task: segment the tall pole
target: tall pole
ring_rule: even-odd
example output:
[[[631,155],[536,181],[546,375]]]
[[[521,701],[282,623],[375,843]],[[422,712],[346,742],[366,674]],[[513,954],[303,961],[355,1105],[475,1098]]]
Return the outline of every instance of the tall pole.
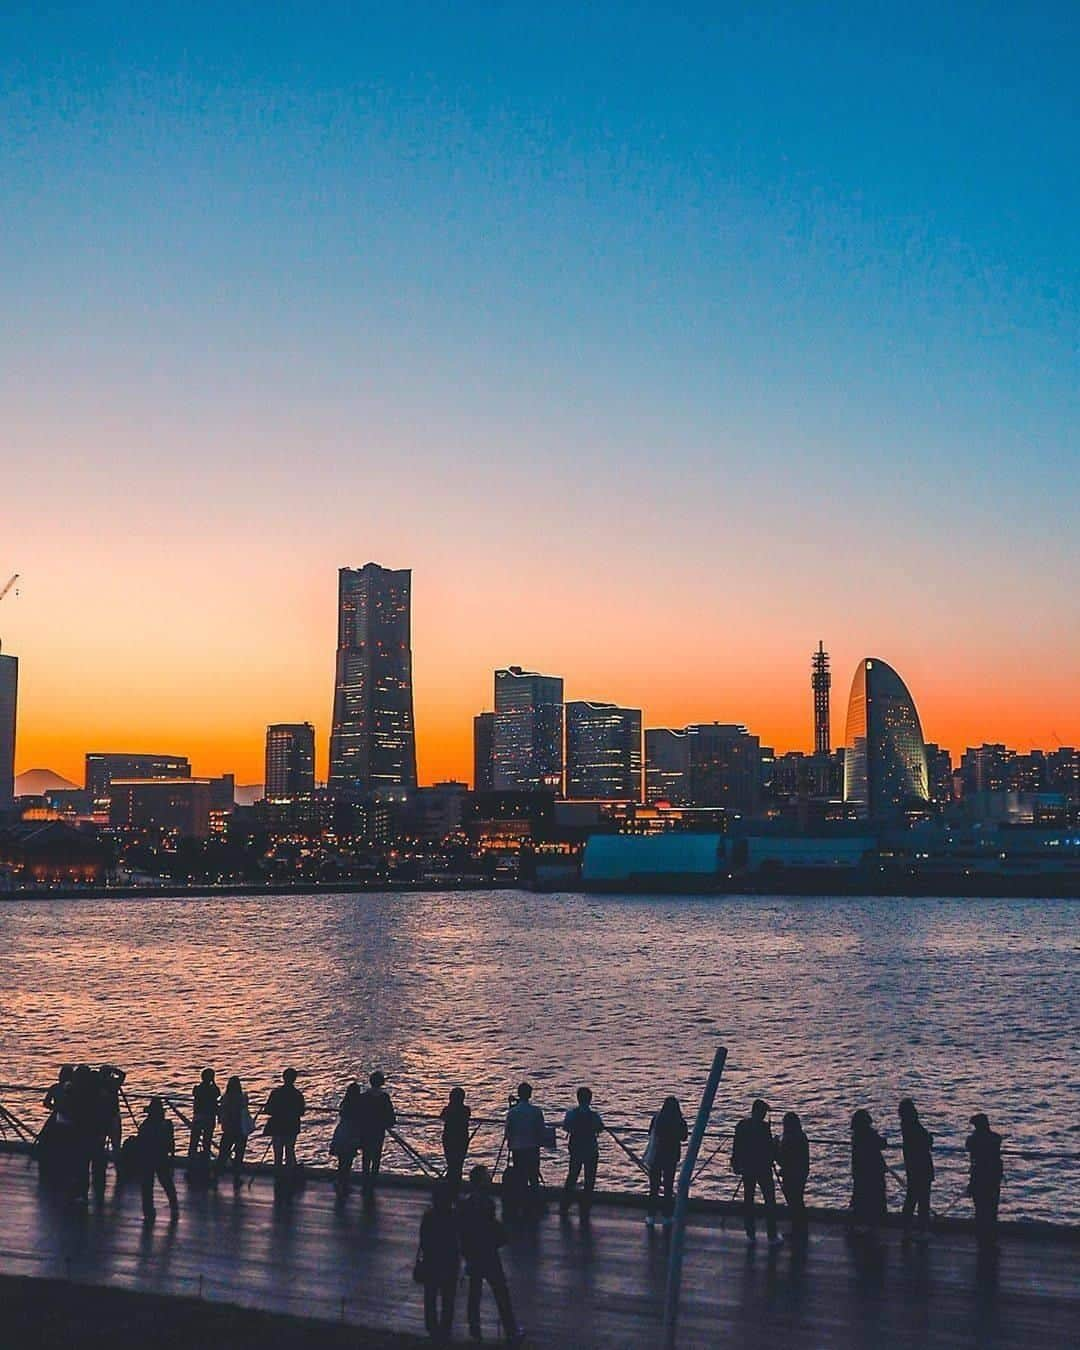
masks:
[[[664,1312],[664,1323],[667,1346],[675,1346],[675,1331],[680,1292],[689,1194],[697,1159],[710,1117],[715,1097],[725,1065],[727,1048],[721,1045],[716,1051],[681,1169],[676,1196]]]
[[[823,642],[819,641],[818,651],[812,654],[812,676],[811,681],[814,703],[814,750],[816,755],[828,756],[831,748],[830,723],[830,699],[831,677],[829,666],[829,654],[824,650]]]

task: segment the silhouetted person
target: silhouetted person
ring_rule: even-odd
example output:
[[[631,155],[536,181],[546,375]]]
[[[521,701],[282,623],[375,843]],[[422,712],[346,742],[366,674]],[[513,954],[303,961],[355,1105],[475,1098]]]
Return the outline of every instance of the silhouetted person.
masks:
[[[113,1065],[101,1065],[99,1072],[101,1080],[103,1097],[108,1119],[107,1137],[113,1151],[114,1167],[118,1167],[123,1131],[120,1104],[120,1096],[123,1084],[126,1080],[126,1072]]]
[[[57,1109],[62,1099],[70,1089],[70,1085],[74,1075],[75,1065],[65,1064],[59,1068],[57,1080],[46,1091],[42,1103],[46,1110],[51,1112]]]
[[[338,1108],[339,1119],[331,1141],[330,1151],[337,1159],[337,1175],[335,1179],[335,1188],[339,1196],[346,1197],[350,1188],[353,1162],[360,1147],[362,1118],[364,1110],[363,1098],[364,1092],[357,1080],[348,1085]]]
[[[688,1137],[688,1126],[676,1097],[668,1096],[651,1120],[645,1161],[648,1167],[649,1191],[646,1225],[655,1227],[657,1213],[662,1208],[664,1226],[670,1224],[674,1209],[674,1182],[683,1143]]]
[[[809,1142],[802,1128],[799,1116],[794,1112],[788,1112],[783,1116],[782,1129],[777,1152],[781,1176],[781,1185],[791,1219],[793,1236],[805,1236],[808,1226],[805,1198],[805,1190],[810,1168]]]
[[[885,1179],[886,1167],[883,1155],[887,1140],[874,1129],[871,1114],[861,1108],[853,1114],[851,1122],[851,1146],[853,1193],[852,1198],[853,1219],[856,1231],[875,1230],[884,1218],[887,1210]]]
[[[459,1228],[453,1205],[453,1193],[448,1183],[439,1181],[433,1188],[432,1205],[424,1214],[420,1226],[419,1245],[423,1276],[425,1326],[432,1340],[448,1343],[451,1339],[460,1262]]]
[[[271,1091],[264,1110],[267,1119],[264,1128],[264,1135],[269,1136],[272,1143],[276,1179],[293,1175],[297,1170],[296,1144],[306,1106],[303,1094],[294,1086],[299,1072],[293,1068],[288,1068],[282,1072],[282,1084]]]
[[[997,1240],[997,1226],[1003,1170],[1001,1153],[1002,1137],[991,1129],[988,1117],[983,1113],[977,1113],[969,1119],[974,1129],[965,1142],[970,1164],[968,1193],[974,1204],[977,1243],[982,1247],[993,1247]]]
[[[912,1217],[917,1216],[915,1240],[927,1241],[930,1218],[930,1196],[934,1173],[932,1153],[933,1137],[920,1122],[915,1104],[911,1098],[903,1098],[899,1104],[898,1112],[901,1126],[902,1144],[906,1178],[906,1190],[902,1213],[905,1238],[911,1236]]]
[[[532,1088],[528,1082],[523,1082],[517,1087],[516,1100],[509,1109],[506,1122],[506,1139],[519,1185],[528,1192],[533,1202],[538,1197],[540,1186],[540,1152],[545,1136],[545,1124],[543,1112],[531,1102]]]
[[[176,1148],[173,1124],[166,1118],[164,1104],[160,1097],[153,1097],[147,1106],[143,1123],[139,1127],[138,1134],[143,1216],[149,1222],[157,1216],[154,1201],[154,1180],[158,1180],[167,1197],[173,1219],[178,1217],[179,1209],[176,1189],[173,1177],[173,1157]]]
[[[255,1127],[250,1112],[248,1095],[244,1092],[241,1079],[234,1075],[228,1079],[225,1090],[220,1099],[218,1110],[221,1127],[217,1164],[218,1173],[222,1174],[231,1161],[235,1184],[239,1182],[249,1136]]]
[[[446,1166],[445,1178],[455,1199],[461,1186],[464,1163],[469,1148],[471,1109],[466,1105],[464,1088],[456,1087],[450,1091],[448,1103],[439,1115],[443,1123],[442,1134],[442,1144]]]
[[[369,1205],[373,1203],[381,1164],[381,1157],[387,1131],[393,1128],[396,1122],[396,1115],[389,1095],[385,1090],[385,1075],[378,1070],[369,1075],[369,1088],[359,1097],[359,1137],[362,1171],[362,1186],[365,1203]]]
[[[584,1170],[583,1190],[579,1202],[579,1210],[582,1220],[588,1220],[595,1186],[599,1157],[598,1139],[604,1128],[602,1118],[592,1107],[592,1091],[587,1087],[581,1087],[576,1091],[577,1106],[566,1113],[562,1126],[568,1137],[569,1155],[568,1171],[560,1203],[560,1215],[566,1217],[575,1198],[578,1179]]]
[[[70,1163],[70,1182],[72,1198],[83,1205],[88,1202],[92,1167],[94,1172],[95,1187],[100,1195],[104,1191],[105,1139],[107,1125],[99,1075],[86,1064],[80,1064],[74,1068],[69,1089],[65,1096],[65,1109],[72,1125]]]
[[[491,1194],[491,1178],[486,1166],[476,1165],[469,1172],[469,1190],[458,1206],[458,1219],[461,1247],[469,1279],[468,1292],[468,1318],[470,1334],[476,1340],[481,1339],[480,1309],[484,1281],[488,1283],[493,1293],[505,1336],[513,1344],[523,1339],[514,1314],[499,1251],[505,1243],[505,1230],[497,1218],[495,1204]]]
[[[77,1138],[70,1106],[75,1065],[65,1064],[60,1068],[56,1082],[50,1086],[44,1095],[42,1103],[49,1114],[38,1136],[35,1152],[38,1158],[41,1179],[47,1184],[67,1193],[73,1191],[77,1172]]]
[[[194,1158],[200,1152],[208,1156],[211,1152],[221,1093],[215,1081],[215,1070],[206,1067],[201,1073],[200,1082],[192,1089],[193,1111],[188,1153],[189,1160]]]
[[[747,1238],[751,1243],[757,1240],[754,1208],[755,1190],[760,1188],[765,1208],[769,1246],[779,1246],[783,1240],[777,1232],[775,1192],[772,1170],[776,1147],[767,1119],[769,1107],[762,1099],[753,1102],[750,1116],[737,1123],[734,1135],[732,1155],[732,1169],[742,1177],[744,1193],[744,1224]]]

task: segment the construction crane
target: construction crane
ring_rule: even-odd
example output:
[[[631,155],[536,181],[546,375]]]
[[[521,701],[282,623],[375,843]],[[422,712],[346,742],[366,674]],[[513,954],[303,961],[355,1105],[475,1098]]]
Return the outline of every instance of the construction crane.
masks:
[[[2,601],[7,594],[15,585],[19,578],[19,574],[12,574],[12,576],[0,591],[0,601]]]

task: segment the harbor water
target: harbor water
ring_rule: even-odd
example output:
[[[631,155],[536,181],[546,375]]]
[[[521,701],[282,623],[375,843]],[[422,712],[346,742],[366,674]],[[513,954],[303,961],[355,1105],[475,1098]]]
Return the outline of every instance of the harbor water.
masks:
[[[508,891],[31,901],[0,905],[0,1079],[12,1084],[47,1083],[62,1061],[115,1062],[127,1070],[131,1092],[169,1091],[187,1098],[203,1066],[242,1075],[257,1105],[282,1067],[295,1064],[310,1105],[333,1110],[347,1081],[380,1067],[401,1113],[433,1116],[460,1083],[477,1115],[499,1115],[517,1081],[527,1076],[548,1115],[561,1117],[582,1082],[593,1086],[596,1107],[616,1127],[643,1129],[665,1094],[675,1093],[691,1115],[717,1043],[730,1051],[712,1128],[727,1131],[758,1094],[772,1103],[775,1129],[784,1110],[797,1110],[815,1146],[809,1200],[844,1205],[848,1192],[847,1126],[853,1109],[866,1106],[893,1143],[899,1143],[896,1102],[913,1095],[939,1147],[938,1209],[960,1194],[965,1177],[962,1146],[971,1113],[986,1110],[1009,1150],[1003,1214],[1080,1223],[1080,1074],[1080,907],[1063,900],[600,897]],[[632,1163],[608,1140],[599,1184],[638,1186]],[[332,1119],[313,1116],[303,1136],[305,1157],[325,1162]],[[731,1194],[726,1147],[698,1182],[704,1194]],[[422,1152],[437,1155],[436,1130],[417,1121],[407,1128]],[[499,1140],[495,1129],[475,1147],[493,1156]],[[544,1163],[548,1182],[560,1180],[560,1157]]]

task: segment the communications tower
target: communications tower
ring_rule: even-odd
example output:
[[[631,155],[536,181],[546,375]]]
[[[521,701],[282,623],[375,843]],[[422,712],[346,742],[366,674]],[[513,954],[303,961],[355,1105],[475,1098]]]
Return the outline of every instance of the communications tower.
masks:
[[[823,649],[823,644],[820,640],[818,650],[812,654],[812,667],[811,684],[813,692],[814,714],[814,750],[817,755],[829,756],[831,748],[830,727],[830,699],[831,677],[829,666],[829,654]]]

